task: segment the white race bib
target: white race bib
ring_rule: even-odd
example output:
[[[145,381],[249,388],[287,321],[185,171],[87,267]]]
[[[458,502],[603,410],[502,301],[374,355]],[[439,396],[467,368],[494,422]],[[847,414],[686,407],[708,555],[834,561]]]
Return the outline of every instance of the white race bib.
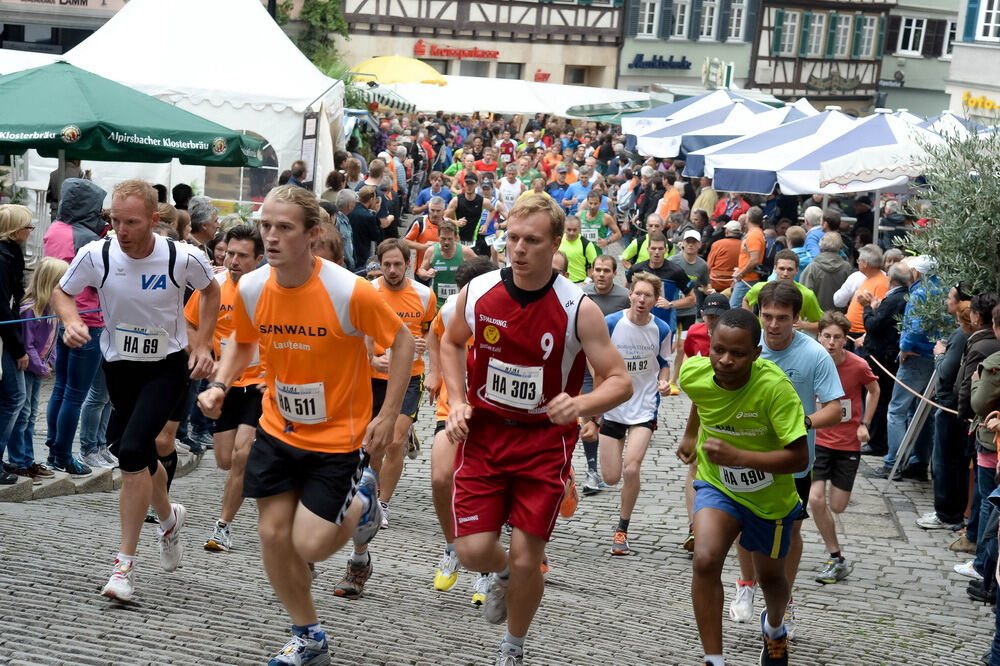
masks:
[[[598,240],[599,232],[598,228],[589,227],[585,227],[581,229],[582,236],[591,242],[595,242]]]
[[[289,421],[302,424],[317,424],[326,421],[326,407],[324,387],[323,382],[304,384],[286,384],[276,381],[276,398],[279,410],[283,417]]]
[[[114,335],[115,346],[118,354],[122,360],[140,361],[156,361],[164,359],[168,354],[168,335],[166,331],[160,328],[150,327],[143,327],[122,323],[115,328]]]
[[[649,358],[642,356],[644,357],[628,357],[624,359],[627,371],[631,375],[639,375],[643,374],[649,370],[650,365]]]
[[[446,298],[453,295],[457,294],[458,292],[457,284],[443,283],[438,283],[437,286],[438,296],[441,298]]]
[[[490,357],[488,365],[485,392],[487,398],[498,404],[519,409],[531,410],[537,407],[541,402],[543,386],[543,367],[526,367],[506,363]]]
[[[840,422],[842,423],[851,421],[852,417],[852,401],[849,399],[839,399],[841,414],[841,418]]]
[[[747,493],[756,491],[770,486],[773,482],[772,474],[749,468],[741,467],[729,467],[719,466],[719,472],[722,483],[731,491],[737,493]]]

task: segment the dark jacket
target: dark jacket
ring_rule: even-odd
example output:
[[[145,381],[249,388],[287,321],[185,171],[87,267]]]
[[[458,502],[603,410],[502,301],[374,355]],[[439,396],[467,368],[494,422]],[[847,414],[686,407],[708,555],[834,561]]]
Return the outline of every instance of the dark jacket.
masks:
[[[8,352],[14,359],[21,359],[26,353],[24,344],[19,312],[19,307],[24,295],[24,278],[25,264],[23,252],[20,245],[12,239],[0,241],[0,321],[14,321],[18,323],[0,325],[0,338],[3,342],[4,351]]]
[[[980,329],[970,335],[966,344],[961,366],[954,384],[954,391],[958,399],[957,405],[958,417],[965,419],[971,419],[975,415],[970,402],[972,376],[978,368],[980,363],[993,353],[1000,351],[1000,341],[996,340],[992,329]]]
[[[897,286],[892,288],[886,295],[877,309],[873,309],[869,306],[864,308],[863,319],[866,335],[864,346],[866,354],[872,356],[891,369],[897,366],[897,357],[899,353],[899,333],[897,327],[897,319],[902,316],[906,306],[907,288]]]
[[[955,388],[969,336],[962,328],[958,327],[950,335],[946,344],[946,353],[935,356],[935,366],[937,373],[936,402],[948,408],[955,409],[958,401],[958,397]]]

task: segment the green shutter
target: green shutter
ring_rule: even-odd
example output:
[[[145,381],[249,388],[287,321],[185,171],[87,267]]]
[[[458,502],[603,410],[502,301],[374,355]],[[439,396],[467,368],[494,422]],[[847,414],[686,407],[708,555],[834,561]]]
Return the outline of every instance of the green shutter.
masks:
[[[837,29],[839,18],[837,12],[830,12],[828,15],[827,39],[825,53],[826,58],[833,58],[835,53]]]
[[[854,23],[853,38],[851,48],[851,59],[858,59],[860,56],[860,52],[862,36],[862,28],[864,17],[860,14],[856,14],[854,17]]]
[[[780,54],[780,49],[781,45],[785,10],[781,9],[776,9],[774,13],[774,22],[772,30],[772,55],[776,55]]]
[[[798,53],[799,57],[806,57],[808,53],[809,41],[809,32],[813,14],[809,11],[804,11],[802,14],[802,23],[800,33],[799,46]]]
[[[884,16],[879,18],[878,29],[878,34],[876,48],[874,56],[877,59],[882,57],[885,42],[886,28],[886,19]]]

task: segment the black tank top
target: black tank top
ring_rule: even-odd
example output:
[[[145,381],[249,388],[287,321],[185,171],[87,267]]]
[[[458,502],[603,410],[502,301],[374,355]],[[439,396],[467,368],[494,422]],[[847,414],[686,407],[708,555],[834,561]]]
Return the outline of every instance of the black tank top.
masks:
[[[465,193],[458,194],[458,201],[456,209],[456,215],[457,219],[465,218],[466,222],[465,226],[459,228],[459,235],[460,241],[470,243],[475,240],[476,229],[480,223],[483,209],[483,197],[478,194],[471,201],[467,199]]]

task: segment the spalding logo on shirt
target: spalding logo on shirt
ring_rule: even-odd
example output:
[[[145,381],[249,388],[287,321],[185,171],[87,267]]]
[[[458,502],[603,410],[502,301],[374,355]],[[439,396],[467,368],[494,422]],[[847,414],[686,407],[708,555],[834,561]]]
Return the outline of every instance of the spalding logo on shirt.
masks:
[[[144,290],[152,290],[161,289],[166,290],[167,286],[167,276],[164,274],[141,274],[141,288]]]

